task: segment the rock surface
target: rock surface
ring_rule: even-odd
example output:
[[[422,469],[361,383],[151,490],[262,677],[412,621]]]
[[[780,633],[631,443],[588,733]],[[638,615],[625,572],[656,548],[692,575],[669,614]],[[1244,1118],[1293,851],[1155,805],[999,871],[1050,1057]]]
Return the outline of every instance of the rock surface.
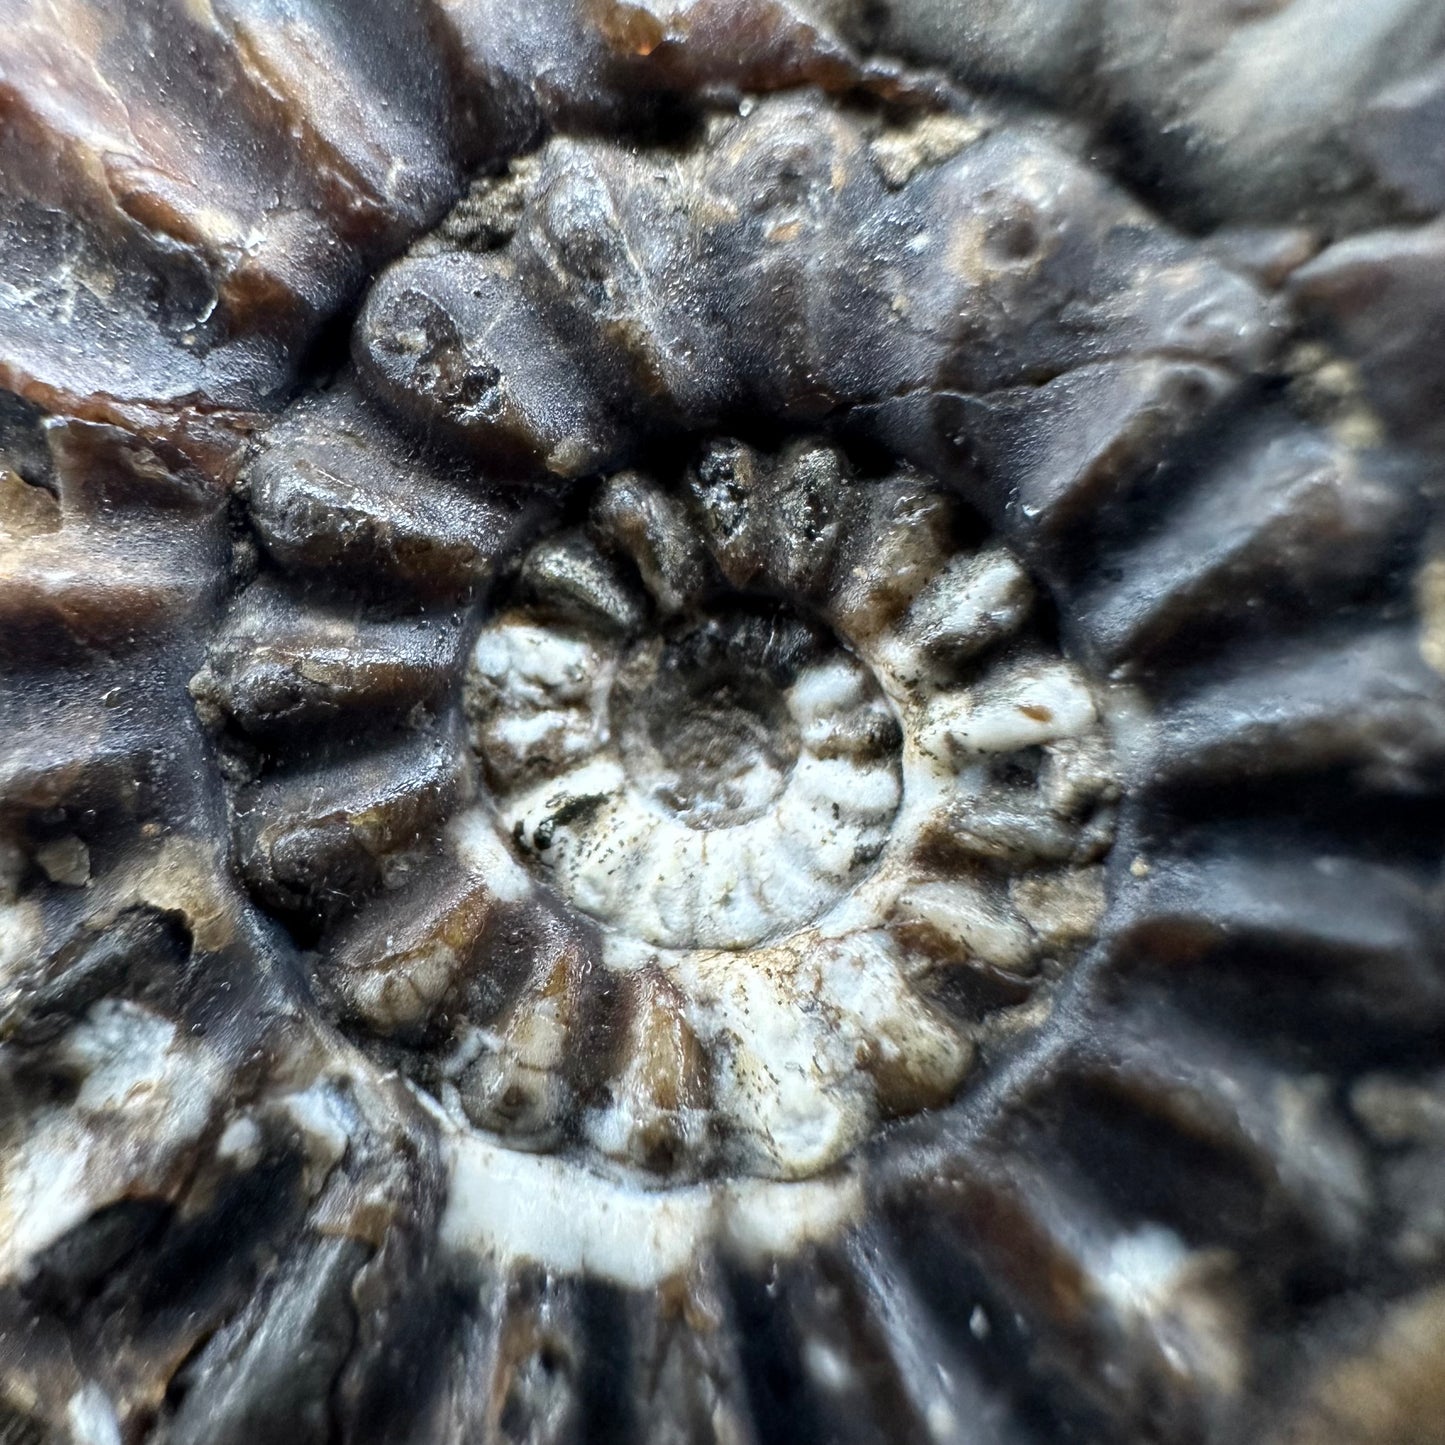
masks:
[[[854,4],[854,0],[123,0],[14,0],[0,40],[0,1439],[28,1442],[578,1442],[889,1445],[1387,1445],[1443,1441],[1445,568],[1439,521],[1445,9],[1437,0]]]

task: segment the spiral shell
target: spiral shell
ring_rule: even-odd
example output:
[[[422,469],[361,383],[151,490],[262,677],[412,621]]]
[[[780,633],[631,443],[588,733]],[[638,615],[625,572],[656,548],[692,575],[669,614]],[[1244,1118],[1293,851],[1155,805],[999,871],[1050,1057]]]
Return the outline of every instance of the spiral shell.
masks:
[[[1087,5],[858,7],[841,0],[551,0],[520,15],[470,0],[176,0],[17,5],[0,48],[0,1080],[0,1435],[26,1441],[297,1441],[1361,1442],[1435,1439],[1445,1376],[1440,791],[1445,761],[1445,584],[1434,517],[1439,430],[1438,4],[1391,0],[1315,42],[1333,0],[1255,6]]]

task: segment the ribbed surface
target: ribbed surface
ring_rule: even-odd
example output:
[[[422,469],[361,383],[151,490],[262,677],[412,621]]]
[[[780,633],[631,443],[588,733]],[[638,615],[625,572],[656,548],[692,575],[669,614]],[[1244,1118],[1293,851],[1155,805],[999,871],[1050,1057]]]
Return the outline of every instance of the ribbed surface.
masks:
[[[573,3],[13,0],[0,39],[0,1438],[86,1442],[932,1442],[936,1445],[1390,1445],[1443,1438],[1445,1108],[1439,799],[1445,752],[1445,594],[1432,513],[1440,436],[1442,9],[1438,2],[896,6],[771,0]],[[542,858],[601,815],[570,769],[612,746],[646,779],[687,758],[687,708],[716,692],[756,773],[676,806],[753,816],[789,749],[850,786],[816,795],[909,841],[799,868],[876,910],[789,955],[790,995],[772,935],[686,968],[618,948],[620,930],[712,939],[691,895],[638,874],[594,894]],[[768,711],[833,649],[856,660],[886,700]],[[674,668],[704,677],[651,732],[626,730]],[[514,838],[497,817],[539,779],[560,791]],[[835,1112],[827,1148],[758,1143]],[[728,1029],[708,1030],[701,997],[734,999]],[[867,792],[897,756],[902,802]]]

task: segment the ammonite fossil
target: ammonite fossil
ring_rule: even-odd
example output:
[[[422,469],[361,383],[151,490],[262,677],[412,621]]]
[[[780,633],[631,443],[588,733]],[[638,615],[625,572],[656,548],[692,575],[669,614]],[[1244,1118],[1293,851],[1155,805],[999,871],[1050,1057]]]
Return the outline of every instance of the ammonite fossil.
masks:
[[[1438,0],[916,0],[541,0],[12,0],[0,40],[0,1434],[16,1442],[657,1442],[991,1445],[1402,1445],[1445,1441],[1445,575],[1436,510],[1445,435],[1445,5]]]

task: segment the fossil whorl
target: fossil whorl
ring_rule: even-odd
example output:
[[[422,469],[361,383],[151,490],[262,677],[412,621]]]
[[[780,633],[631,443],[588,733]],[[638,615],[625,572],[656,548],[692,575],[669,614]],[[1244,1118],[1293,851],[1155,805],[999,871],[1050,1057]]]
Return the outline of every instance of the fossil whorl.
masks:
[[[596,489],[578,523],[544,531],[491,600],[479,629],[456,614],[366,622],[332,601],[320,607],[290,580],[258,579],[244,593],[191,689],[228,729],[238,861],[257,898],[318,942],[318,983],[342,1022],[406,1049],[411,1072],[467,1119],[535,1147],[585,1140],[617,1159],[691,1177],[719,1166],[787,1176],[817,1172],[858,1144],[875,1117],[950,1099],[996,1007],[1037,1014],[1034,974],[1056,975],[1093,931],[1117,788],[1105,725],[1090,687],[1035,622],[1033,588],[1006,550],[969,541],[969,521],[949,495],[918,474],[851,479],[834,447],[798,442],[771,458],[738,443],[712,442],[675,493],[636,471],[617,472]],[[277,432],[251,476],[253,513],[271,553],[323,458],[311,418]],[[469,528],[497,525],[479,509]]]
[[[1445,752],[1445,589],[1428,545],[1435,472],[1434,227],[1323,237],[1222,228],[1191,238],[1163,218],[1258,221],[1260,208],[1212,160],[1140,198],[1171,142],[1147,105],[1137,146],[1099,151],[1107,95],[1026,75],[1078,123],[856,55],[818,19],[784,3],[550,4],[531,18],[476,4],[21,6],[3,45],[0,469],[0,985],[0,1429],[26,1440],[1198,1441],[1433,1438],[1445,1260],[1439,801]],[[1275,159],[1337,228],[1409,215],[1348,167],[1326,198],[1306,121]],[[963,77],[999,73],[997,39],[974,29],[941,57]],[[1350,47],[1338,94],[1363,110],[1382,30]],[[842,32],[925,46],[833,5]]]
[[[1366,9],[1336,0],[1207,0],[1188,6],[1141,0],[991,0],[960,8],[942,0],[857,7],[846,0],[817,0],[816,8],[856,42],[943,65],[969,83],[1020,90],[1080,115],[1098,135],[1120,143],[1130,167],[1184,214],[1217,225],[1358,226],[1432,214],[1440,204],[1439,179],[1420,146],[1438,123],[1445,16],[1432,0],[1382,0]]]

